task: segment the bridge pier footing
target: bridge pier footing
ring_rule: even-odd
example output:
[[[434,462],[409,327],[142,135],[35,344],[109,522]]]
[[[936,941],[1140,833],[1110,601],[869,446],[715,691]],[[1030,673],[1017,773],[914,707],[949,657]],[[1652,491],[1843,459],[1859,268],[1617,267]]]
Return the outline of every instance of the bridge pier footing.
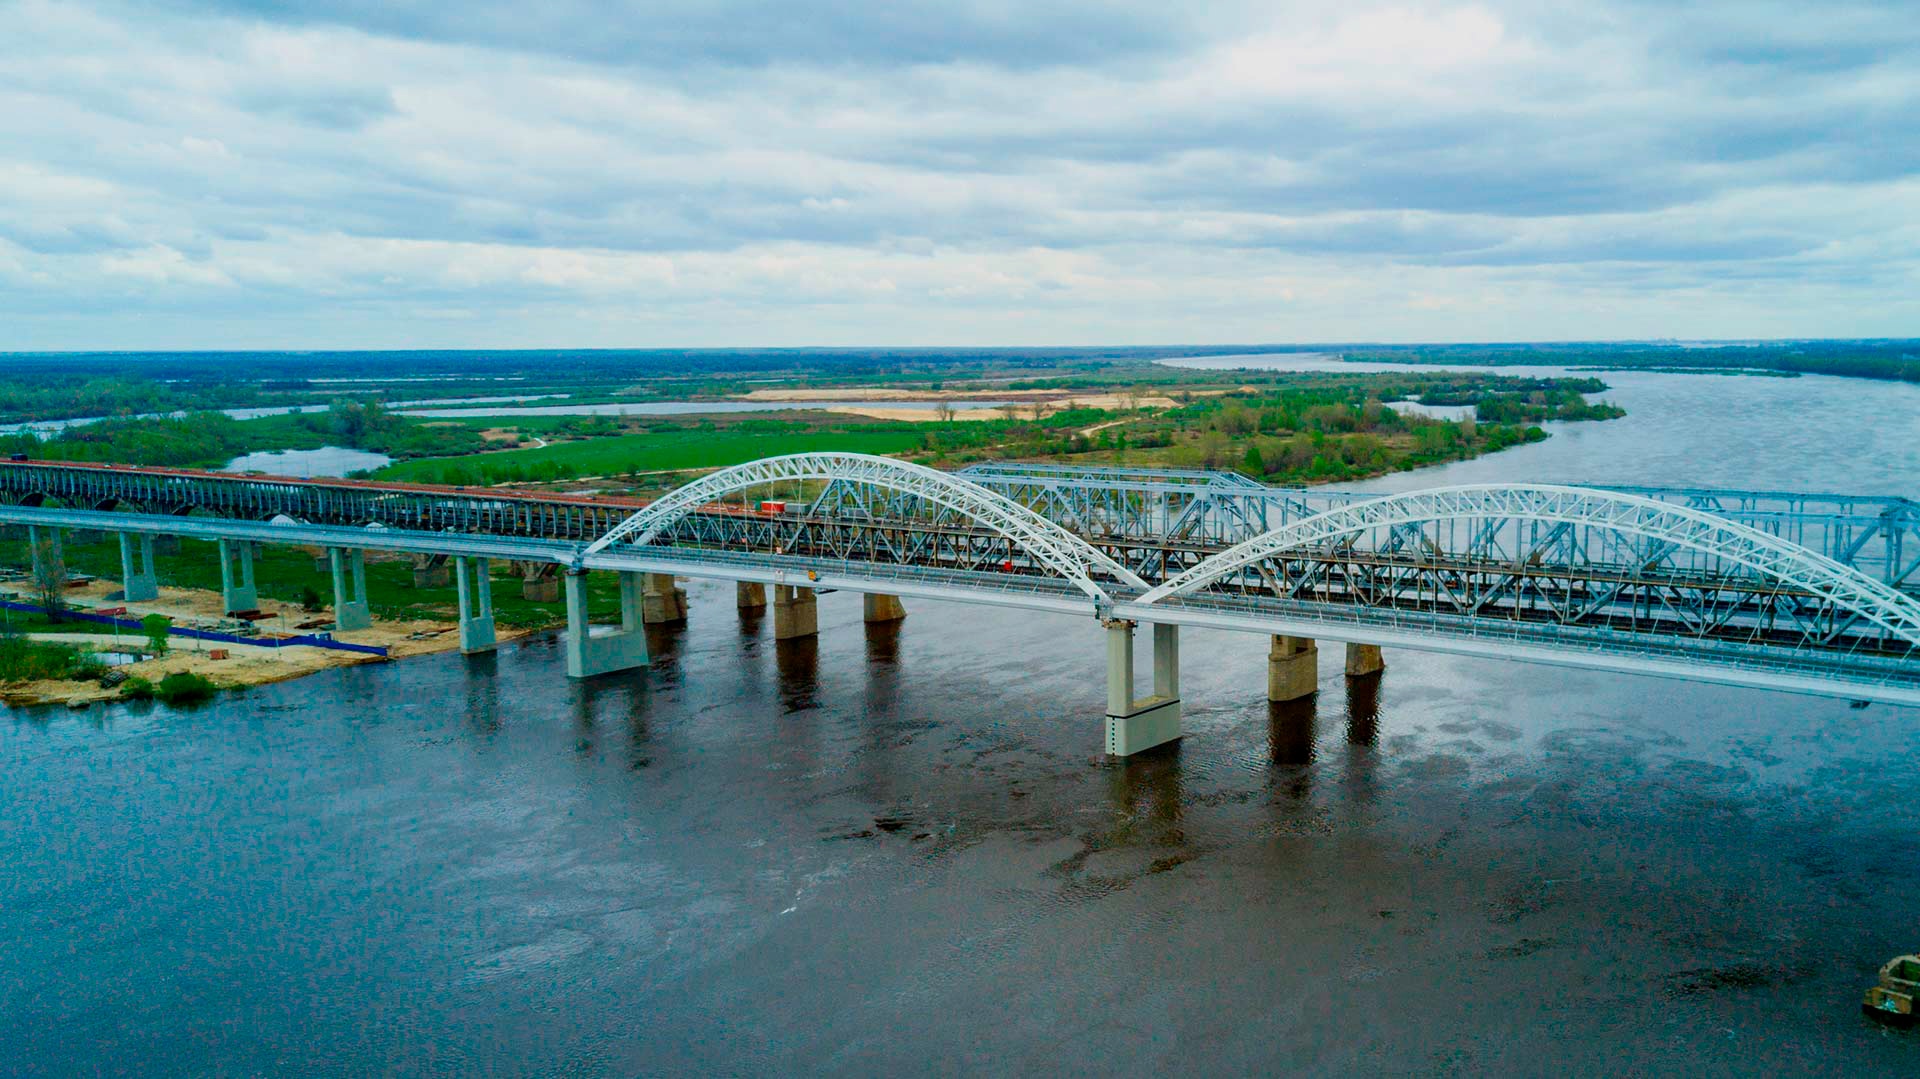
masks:
[[[1105,749],[1109,756],[1125,757],[1177,740],[1182,736],[1179,688],[1178,626],[1157,624],[1153,626],[1154,692],[1149,698],[1134,697],[1134,674],[1133,623],[1122,619],[1106,622],[1108,667],[1108,704],[1105,725]]]
[[[372,624],[369,604],[367,598],[364,551],[357,549],[328,548],[328,560],[334,596],[335,631],[352,631],[370,628]]]
[[[736,607],[741,610],[763,610],[767,605],[765,586],[759,582],[737,582],[736,595]]]
[[[1345,654],[1345,673],[1349,676],[1362,676],[1378,673],[1384,669],[1384,662],[1380,646],[1355,643],[1347,643]]]
[[[118,535],[122,562],[123,599],[130,602],[150,601],[158,597],[157,577],[154,569],[152,536],[146,534],[136,535],[122,532]]]
[[[816,635],[818,631],[817,608],[817,596],[813,589],[784,584],[774,584],[774,634],[776,641]]]
[[[521,599],[532,602],[557,602],[562,596],[557,564],[541,562],[521,562],[514,564],[522,576]]]
[[[227,614],[255,610],[259,607],[253,561],[253,550],[251,541],[220,539],[218,543],[221,568],[223,607]]]
[[[879,593],[868,593],[863,595],[863,620],[868,623],[883,623],[903,620],[906,616],[906,611],[898,596]]]
[[[492,649],[496,643],[495,623],[491,599],[490,560],[486,558],[458,556],[454,560],[454,573],[457,589],[461,651],[468,654]]]
[[[445,587],[451,583],[451,571],[445,555],[417,554],[411,556],[413,576],[413,587],[422,589]]]
[[[1267,696],[1270,702],[1292,701],[1311,696],[1318,690],[1318,654],[1317,643],[1314,639],[1281,635],[1272,635],[1268,660]]]
[[[646,666],[649,661],[644,619],[645,596],[642,574],[623,572],[618,573],[621,617],[620,627],[603,626],[597,634],[587,617],[586,571],[569,571],[563,579],[568,618],[568,629],[565,637],[567,673],[572,678],[585,678]]]
[[[685,591],[676,586],[673,574],[646,573],[645,578],[642,613],[644,623],[651,624],[677,623],[686,621],[688,607]]]

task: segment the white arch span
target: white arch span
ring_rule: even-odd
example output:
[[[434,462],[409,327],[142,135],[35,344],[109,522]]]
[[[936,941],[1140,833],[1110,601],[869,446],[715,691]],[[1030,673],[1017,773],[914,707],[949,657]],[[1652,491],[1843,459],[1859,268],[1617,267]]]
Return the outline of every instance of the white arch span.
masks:
[[[1857,570],[1813,551],[1758,530],[1703,511],[1633,495],[1591,488],[1552,485],[1488,484],[1422,490],[1351,504],[1295,521],[1220,552],[1145,593],[1137,602],[1148,605],[1199,589],[1259,561],[1365,529],[1459,518],[1496,517],[1596,526],[1658,539],[1726,559],[1807,591],[1852,612],[1920,649],[1920,602]]]
[[[773,482],[793,480],[834,480],[872,484],[940,504],[1002,534],[1091,597],[1102,602],[1112,599],[1094,577],[1100,573],[1137,590],[1149,588],[1145,581],[1065,528],[982,486],[924,466],[868,454],[820,452],[767,458],[724,469],[676,490],[634,514],[589,545],[581,557],[590,556],[621,540],[642,546],[652,541],[662,530],[699,507],[735,491]]]

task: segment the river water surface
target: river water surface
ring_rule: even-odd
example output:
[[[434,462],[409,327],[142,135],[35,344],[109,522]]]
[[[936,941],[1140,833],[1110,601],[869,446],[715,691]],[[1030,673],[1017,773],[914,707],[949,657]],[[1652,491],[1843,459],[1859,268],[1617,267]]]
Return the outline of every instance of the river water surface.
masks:
[[[1857,1002],[1881,961],[1920,946],[1920,800],[1912,797],[1918,710],[1398,650],[1381,678],[1348,682],[1329,646],[1316,700],[1272,708],[1264,701],[1264,639],[1189,631],[1183,643],[1187,736],[1175,751],[1119,765],[1099,758],[1104,669],[1100,633],[1081,620],[915,601],[899,626],[865,628],[856,596],[823,596],[819,639],[775,644],[768,623],[735,613],[731,586],[694,581],[687,627],[653,631],[651,670],[573,684],[550,636],[473,658],[445,655],[325,673],[184,709],[14,710],[0,729],[0,1060],[19,1073],[271,1074],[1155,1073],[1916,1074],[1920,1039],[1864,1022]],[[1627,420],[1561,427],[1548,442],[1375,484],[1381,488],[1508,479],[1610,480],[1913,494],[1920,463],[1920,387],[1842,380],[1608,374]]]

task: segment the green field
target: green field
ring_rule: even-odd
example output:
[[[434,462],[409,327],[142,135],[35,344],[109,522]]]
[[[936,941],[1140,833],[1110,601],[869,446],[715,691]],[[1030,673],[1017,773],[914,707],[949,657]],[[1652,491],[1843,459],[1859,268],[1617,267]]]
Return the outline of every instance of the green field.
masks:
[[[922,446],[925,436],[916,424],[857,424],[838,429],[809,430],[802,424],[757,420],[724,428],[680,428],[558,443],[543,447],[503,451],[458,459],[426,459],[398,462],[372,474],[377,478],[407,481],[470,484],[583,476],[601,476],[720,467],[782,454],[829,450],[878,454],[896,453]]]

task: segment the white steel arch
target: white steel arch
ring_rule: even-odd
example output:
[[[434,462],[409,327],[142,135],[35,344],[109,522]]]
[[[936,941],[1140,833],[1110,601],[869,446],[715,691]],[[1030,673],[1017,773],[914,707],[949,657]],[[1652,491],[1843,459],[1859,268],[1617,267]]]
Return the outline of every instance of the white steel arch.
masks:
[[[1061,526],[978,484],[920,465],[868,454],[817,452],[767,458],[721,470],[674,491],[627,518],[589,546],[581,555],[586,558],[623,539],[642,546],[652,541],[662,529],[701,506],[736,490],[787,480],[833,480],[871,484],[927,500],[964,515],[1004,535],[1094,599],[1108,602],[1112,597],[1093,577],[1101,573],[1133,589],[1146,590],[1149,586],[1134,573]]]
[[[1147,606],[1200,588],[1260,560],[1366,529],[1449,519],[1496,517],[1609,528],[1657,539],[1722,558],[1803,589],[1856,614],[1920,649],[1920,601],[1826,556],[1758,530],[1697,509],[1618,492],[1560,485],[1491,484],[1439,488],[1398,494],[1344,506],[1289,523],[1216,554],[1143,594],[1136,602]]]

